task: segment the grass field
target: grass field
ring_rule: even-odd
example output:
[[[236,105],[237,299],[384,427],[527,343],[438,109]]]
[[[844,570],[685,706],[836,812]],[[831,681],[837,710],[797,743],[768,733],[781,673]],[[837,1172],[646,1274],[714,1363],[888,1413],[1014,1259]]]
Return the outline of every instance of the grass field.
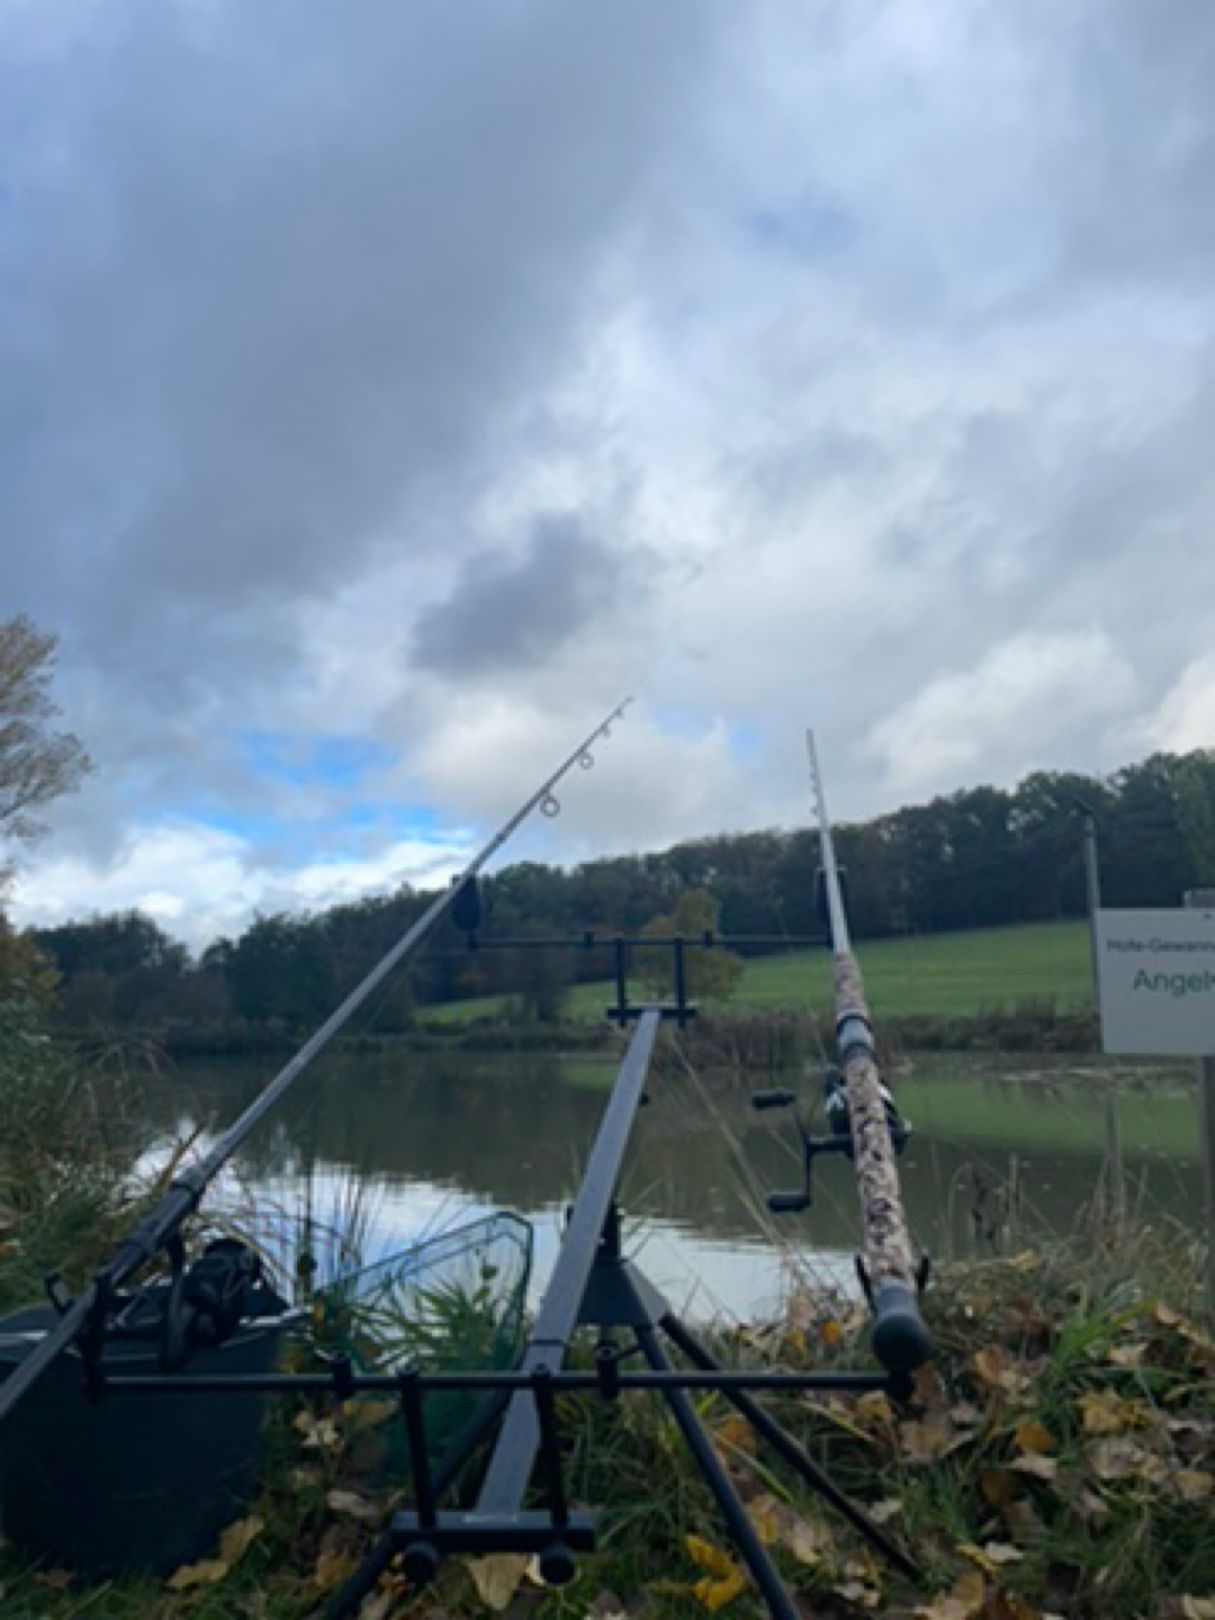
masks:
[[[1053,998],[1060,1009],[1082,1005],[1090,999],[1088,930],[1082,921],[1069,921],[867,942],[857,948],[867,991],[874,1013],[891,1017],[922,1015],[966,1015],[999,1008],[1010,1009],[1030,999]],[[830,995],[830,955],[825,949],[769,956],[750,962],[729,1007],[748,1013],[763,1009],[827,1009]],[[501,1014],[508,997],[474,998],[424,1010],[426,1016],[441,1022],[459,1022]],[[612,986],[606,982],[577,985],[566,998],[567,1017],[597,1020],[612,997]]]

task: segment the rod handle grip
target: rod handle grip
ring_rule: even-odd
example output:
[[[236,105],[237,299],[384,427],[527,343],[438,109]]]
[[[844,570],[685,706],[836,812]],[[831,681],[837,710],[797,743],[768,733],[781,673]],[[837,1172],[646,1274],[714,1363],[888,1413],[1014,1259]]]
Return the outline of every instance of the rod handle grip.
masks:
[[[915,1289],[890,1280],[874,1288],[872,1342],[875,1357],[897,1378],[908,1378],[933,1355],[933,1343],[920,1311],[918,1297]]]

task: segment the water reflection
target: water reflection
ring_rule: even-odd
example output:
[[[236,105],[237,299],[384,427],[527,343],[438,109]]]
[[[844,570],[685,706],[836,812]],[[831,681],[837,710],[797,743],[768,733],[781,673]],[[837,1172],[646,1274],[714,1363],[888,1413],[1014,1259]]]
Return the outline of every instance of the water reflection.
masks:
[[[301,1083],[244,1148],[238,1169],[243,1180],[266,1198],[289,1204],[309,1171],[330,1181],[351,1170],[371,1179],[377,1192],[377,1246],[392,1246],[467,1214],[509,1207],[536,1221],[538,1275],[547,1271],[565,1207],[603,1110],[614,1064],[534,1055],[401,1054],[334,1058]],[[813,1254],[815,1274],[845,1278],[857,1236],[854,1183],[843,1163],[819,1166],[813,1211],[775,1224],[762,1207],[765,1191],[797,1182],[798,1164],[788,1133],[751,1111],[744,1090],[724,1080],[707,1082],[657,1075],[635,1133],[621,1194],[644,1265],[681,1306],[746,1316],[775,1305],[791,1262]],[[904,1184],[910,1219],[919,1241],[937,1252],[964,1252],[1004,1219],[1003,1189],[1012,1171],[1026,1229],[1068,1230],[1098,1184],[1103,1112],[1089,1080],[1057,1074],[1051,1084],[985,1079],[993,1065],[972,1061],[923,1065],[899,1093],[916,1129],[905,1163]],[[1128,1174],[1145,1218],[1166,1208],[1175,1219],[1197,1221],[1201,1203],[1192,1097],[1155,1091],[1122,1102]],[[192,1063],[148,1083],[146,1109],[152,1130],[166,1135],[230,1121],[260,1091],[272,1066],[264,1060]]]

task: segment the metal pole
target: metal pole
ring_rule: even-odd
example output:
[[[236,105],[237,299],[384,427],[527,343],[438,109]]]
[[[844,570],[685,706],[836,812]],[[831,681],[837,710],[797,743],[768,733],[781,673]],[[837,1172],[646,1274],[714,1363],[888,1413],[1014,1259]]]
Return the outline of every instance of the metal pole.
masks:
[[[896,1543],[838,1487],[802,1446],[742,1388],[725,1388],[724,1395],[763,1438],[872,1545],[882,1552],[903,1574],[918,1582],[922,1573]],[[710,1372],[720,1370],[718,1363],[673,1313],[667,1312],[659,1324],[672,1341],[699,1369]]]
[[[1197,1060],[1197,1083],[1199,1110],[1201,1151],[1204,1169],[1205,1219],[1207,1249],[1206,1286],[1208,1312],[1215,1320],[1215,1056],[1204,1056]],[[1215,908],[1215,890],[1205,889],[1186,892],[1185,899],[1186,906],[1207,910]]]
[[[1115,1230],[1121,1231],[1126,1221],[1126,1194],[1124,1160],[1121,1135],[1119,1102],[1116,1087],[1108,1081],[1104,1088],[1103,1102],[1104,1110],[1106,1213]],[[1100,984],[1097,934],[1098,916],[1101,906],[1101,886],[1096,818],[1091,808],[1082,800],[1076,799],[1082,814],[1082,835],[1093,998],[1094,1008],[1100,1022]]]
[[[631,697],[613,709],[507,821],[446,890],[440,895],[322,1024],[200,1161],[178,1175],[159,1204],[135,1228],[36,1348],[21,1363],[0,1388],[0,1420],[9,1411],[81,1331],[95,1308],[106,1309],[110,1296],[155,1255],[197,1207],[207,1187],[255,1127],[333,1039],[391,971],[419,945],[452,904],[459,891],[474,878],[528,816],[538,807],[551,815],[559,809],[552,790],[575,765],[590,757],[588,750],[623,713]]]
[[[578,1320],[588,1280],[613,1200],[628,1142],[640,1105],[661,1017],[658,1008],[647,1008],[641,1015],[619,1071],[594,1144],[550,1280],[537,1314],[534,1329],[520,1364],[520,1372],[529,1376],[542,1366],[552,1372],[559,1371]],[[514,1513],[521,1509],[541,1439],[535,1401],[530,1392],[520,1392],[512,1398],[475,1507],[478,1515]]]
[[[703,1428],[692,1403],[681,1389],[670,1386],[663,1391],[667,1402],[706,1484],[715,1498],[733,1540],[748,1568],[774,1620],[799,1620],[804,1611],[795,1606],[708,1436]],[[635,1325],[634,1332],[645,1359],[655,1371],[668,1372],[672,1370],[653,1326]]]

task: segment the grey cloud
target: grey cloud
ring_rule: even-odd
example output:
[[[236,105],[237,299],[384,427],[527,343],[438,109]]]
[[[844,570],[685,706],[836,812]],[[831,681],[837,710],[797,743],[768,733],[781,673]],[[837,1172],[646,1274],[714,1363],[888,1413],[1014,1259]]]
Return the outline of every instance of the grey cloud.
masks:
[[[638,572],[638,559],[614,540],[586,534],[575,516],[551,516],[537,522],[524,555],[514,560],[482,554],[465,561],[451,596],[419,619],[413,643],[413,660],[419,667],[450,676],[479,676],[544,664],[591,619],[614,607],[627,580]]]
[[[235,694],[298,674],[309,606],[388,559],[449,557],[451,533],[475,533],[471,508],[491,481],[511,418],[575,364],[602,305],[601,262],[643,195],[713,45],[713,10],[690,2],[574,9],[544,0],[511,7],[356,0],[202,6],[132,0],[88,15],[73,47],[42,53],[0,48],[0,86],[21,110],[8,129],[9,196],[0,219],[0,293],[9,316],[0,339],[0,420],[15,427],[0,443],[0,531],[5,536],[4,601],[63,631],[91,724],[104,726],[116,752],[143,752],[170,717],[227,707]]]

